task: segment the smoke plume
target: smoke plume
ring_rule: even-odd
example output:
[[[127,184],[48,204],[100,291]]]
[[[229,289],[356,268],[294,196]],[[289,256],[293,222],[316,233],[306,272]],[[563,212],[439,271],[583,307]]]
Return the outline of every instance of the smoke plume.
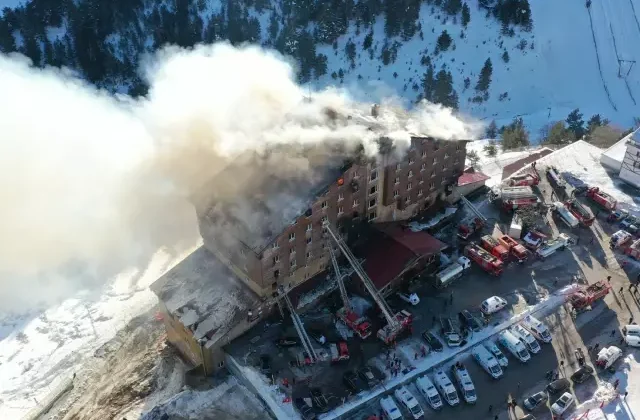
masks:
[[[232,208],[234,216],[221,224],[242,225],[244,230],[260,232],[261,214],[284,214],[296,200],[344,157],[363,149],[368,155],[376,155],[379,137],[392,138],[400,153],[409,143],[411,133],[451,140],[474,138],[478,125],[462,120],[443,107],[423,102],[408,112],[392,99],[383,100],[378,119],[371,116],[371,104],[354,101],[345,91],[331,88],[312,92],[295,84],[294,65],[279,54],[254,47],[235,48],[223,43],[186,50],[169,46],[144,60],[141,68],[151,87],[147,96],[137,100],[97,90],[66,70],[33,68],[25,57],[0,55],[0,275],[0,305],[7,307],[67,295],[77,289],[104,284],[109,277],[132,267],[143,269],[153,252],[162,247],[178,252],[198,240],[194,205]]]

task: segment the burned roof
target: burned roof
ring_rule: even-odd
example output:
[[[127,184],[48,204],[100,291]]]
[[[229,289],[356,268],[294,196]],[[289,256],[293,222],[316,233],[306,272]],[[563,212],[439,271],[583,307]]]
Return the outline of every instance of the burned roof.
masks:
[[[192,330],[196,339],[204,339],[208,341],[214,341],[225,334],[241,321],[246,320],[248,311],[254,309],[258,305],[259,299],[251,290],[229,272],[223,264],[210,252],[201,246],[154,283],[151,288],[163,302],[166,306],[168,311],[174,316],[186,327]]]

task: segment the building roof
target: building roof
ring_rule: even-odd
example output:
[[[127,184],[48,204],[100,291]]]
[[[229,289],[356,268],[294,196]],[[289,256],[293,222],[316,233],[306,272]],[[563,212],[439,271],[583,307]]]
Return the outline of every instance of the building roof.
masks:
[[[151,288],[164,303],[170,313],[178,319],[186,327],[192,330],[196,339],[205,339],[210,343],[225,335],[232,328],[240,322],[246,321],[248,311],[257,307],[259,301],[258,297],[246,286],[230,273],[223,264],[202,245],[154,283]]]
[[[634,131],[621,139],[604,151],[599,162],[612,170],[618,171],[620,170],[627,148],[627,143],[631,141],[636,143],[640,143],[640,127]]]
[[[551,149],[546,147],[532,153],[528,156],[517,160],[503,167],[502,176],[502,180],[508,178],[515,173],[526,166],[535,161],[554,152],[555,151]]]
[[[474,183],[481,182],[488,180],[490,177],[481,172],[476,171],[474,172],[466,172],[461,175],[458,179],[458,184],[457,182],[458,187]]]
[[[395,223],[385,223],[373,225],[380,234],[375,236],[370,242],[366,252],[364,269],[378,289],[382,288],[395,278],[420,257],[434,255],[445,249],[448,246],[424,231],[414,232]]]

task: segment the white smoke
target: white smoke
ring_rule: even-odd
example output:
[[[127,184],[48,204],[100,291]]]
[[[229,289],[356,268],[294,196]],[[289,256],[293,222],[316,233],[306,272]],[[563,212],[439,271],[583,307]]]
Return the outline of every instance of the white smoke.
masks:
[[[423,103],[411,111],[402,110],[393,99],[384,102],[378,119],[371,117],[371,105],[354,101],[345,91],[330,89],[312,93],[296,84],[292,64],[276,53],[253,47],[234,48],[224,43],[187,50],[169,47],[146,59],[143,68],[151,87],[148,96],[138,101],[97,90],[69,73],[58,69],[35,69],[21,56],[0,56],[0,275],[0,305],[26,304],[51,296],[56,289],[64,294],[86,285],[87,275],[102,284],[109,276],[131,267],[143,268],[150,256],[162,246],[176,251],[193,243],[198,237],[194,211],[188,199],[206,191],[219,202],[241,201],[271,179],[290,182],[313,181],[331,164],[363,145],[366,153],[375,155],[380,136],[392,138],[401,151],[412,133],[451,140],[473,138],[480,126],[462,120],[440,106]],[[232,178],[212,182],[216,174],[248,152],[270,157],[256,165],[239,165]],[[39,286],[48,284],[46,296],[39,294],[33,278]],[[298,190],[291,188],[292,198]]]

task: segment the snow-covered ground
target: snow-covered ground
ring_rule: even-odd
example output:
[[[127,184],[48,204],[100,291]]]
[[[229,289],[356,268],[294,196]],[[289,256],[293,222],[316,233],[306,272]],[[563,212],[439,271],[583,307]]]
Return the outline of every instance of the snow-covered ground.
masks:
[[[46,399],[47,395],[54,392],[60,384],[64,383],[95,350],[113,337],[133,317],[153,307],[158,301],[148,286],[185,256],[174,257],[160,249],[155,255],[145,271],[123,273],[107,283],[99,298],[84,292],[59,304],[42,311],[33,311],[21,315],[0,314],[0,418],[18,419]]]

